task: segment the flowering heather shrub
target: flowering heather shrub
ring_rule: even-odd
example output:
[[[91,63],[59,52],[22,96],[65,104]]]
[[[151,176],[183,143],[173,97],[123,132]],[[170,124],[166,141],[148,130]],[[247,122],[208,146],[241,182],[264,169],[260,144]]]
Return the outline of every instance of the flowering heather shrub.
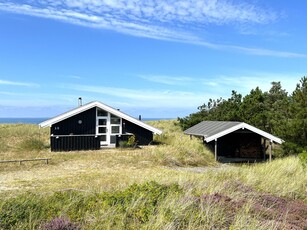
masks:
[[[42,228],[44,230],[78,230],[82,228],[77,224],[72,222],[68,219],[64,217],[58,217],[43,225]]]

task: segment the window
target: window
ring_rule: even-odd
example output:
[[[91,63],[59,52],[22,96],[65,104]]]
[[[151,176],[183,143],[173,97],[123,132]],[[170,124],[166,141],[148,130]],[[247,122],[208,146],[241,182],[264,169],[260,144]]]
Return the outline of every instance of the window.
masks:
[[[107,125],[107,119],[99,119],[98,121],[98,125],[101,126],[102,125],[103,126]]]
[[[116,116],[111,114],[111,124],[120,124],[121,123],[121,119],[120,118]]]
[[[97,109],[97,114],[98,118],[100,116],[108,116],[108,112],[100,109],[98,107]]]
[[[107,128],[105,127],[98,127],[98,133],[100,134],[107,133]]]
[[[117,136],[113,135],[111,135],[110,143],[112,144],[116,144]]]
[[[119,117],[104,110],[97,107],[96,109],[97,113],[96,120],[96,134],[100,136],[100,143],[104,145],[113,144],[111,145],[116,144],[117,139],[117,135],[120,135],[122,132],[122,118]]]
[[[112,134],[116,134],[120,133],[120,126],[112,126],[111,128],[111,132]]]

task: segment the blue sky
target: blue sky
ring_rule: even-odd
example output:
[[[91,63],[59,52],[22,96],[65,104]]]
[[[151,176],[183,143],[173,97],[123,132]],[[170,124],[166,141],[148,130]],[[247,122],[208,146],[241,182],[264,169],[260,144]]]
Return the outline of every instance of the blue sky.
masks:
[[[97,100],[135,116],[166,118],[182,117],[197,111],[197,107],[212,98],[228,98],[233,90],[245,95],[258,86],[265,91],[269,89],[271,81],[281,81],[282,86],[291,94],[301,77],[306,76],[307,60],[307,44],[306,40],[307,28],[307,1],[303,0],[290,1],[286,0],[155,0],[17,0],[6,1],[0,0],[0,117],[52,117],[77,106],[78,97],[82,97],[84,103]]]

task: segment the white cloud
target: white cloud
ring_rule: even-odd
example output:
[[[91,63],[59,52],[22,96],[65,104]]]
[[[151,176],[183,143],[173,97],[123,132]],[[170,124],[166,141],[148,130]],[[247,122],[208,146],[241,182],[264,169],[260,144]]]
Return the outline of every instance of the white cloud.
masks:
[[[0,85],[9,85],[16,86],[31,87],[39,87],[39,85],[34,83],[20,82],[11,81],[5,80],[1,80],[0,78]]]
[[[264,91],[269,90],[271,86],[271,82],[275,81],[276,82],[280,81],[283,88],[287,90],[290,94],[295,89],[296,85],[299,81],[302,76],[307,75],[302,73],[282,73],[260,72],[251,72],[243,74],[242,73],[235,75],[225,75],[201,77],[182,77],[159,75],[145,75],[139,76],[146,80],[162,84],[168,85],[183,86],[185,89],[189,86],[193,86],[193,90],[198,91],[205,89],[207,93],[215,93],[214,97],[218,97],[227,95],[232,92],[230,90],[235,90],[243,94],[247,94],[252,89],[258,87]]]
[[[282,88],[286,90],[290,95],[295,89],[296,85],[304,74],[296,73],[280,73],[258,72],[252,72],[247,74],[230,75],[232,76],[226,75],[218,76],[215,81],[212,80],[215,85],[215,89],[228,89],[230,94],[231,90],[235,90],[239,93],[245,95],[249,93],[253,89],[259,87],[263,91],[267,91],[271,88],[271,84],[273,81],[277,82],[281,82]]]
[[[267,56],[285,58],[307,58],[307,54],[283,51],[273,50],[260,48],[256,48],[246,47],[234,45],[229,45],[217,44],[204,41],[195,39],[193,41],[192,39],[188,41],[180,41],[182,42],[189,43],[209,48],[218,50],[222,50],[232,52],[236,52],[243,53],[251,55],[260,56]]]
[[[205,28],[209,24],[219,25],[246,24],[265,24],[277,20],[278,14],[272,11],[258,7],[250,3],[235,2],[223,0],[179,0],[175,1],[169,0],[156,0],[146,1],[124,0],[29,0],[22,4],[18,1],[0,2],[0,10],[58,20],[82,26],[112,30],[133,36],[145,37],[155,39],[187,43],[204,46],[208,48],[233,51],[254,55],[282,57],[292,58],[295,57],[307,57],[307,55],[303,54],[257,48],[241,47],[241,46],[217,44],[206,41],[199,36],[195,32],[197,28]]]
[[[263,56],[270,56],[288,58],[306,58],[307,56],[307,54],[293,53],[295,52],[279,51],[266,49],[256,48],[251,48],[236,46],[228,46],[224,48],[228,48],[230,50],[240,51],[246,53],[254,55]]]
[[[213,96],[212,94],[204,92],[173,91],[171,90],[131,89],[110,87],[83,85],[70,84],[63,87],[69,90],[75,90],[80,92],[95,93],[93,94],[103,95],[104,99],[106,99],[106,96],[111,96],[112,100],[116,98],[120,99],[121,103],[129,104],[130,107],[139,107],[139,106],[151,108],[195,108],[203,103],[204,98],[209,98]],[[94,98],[98,98],[102,96],[97,96]]]
[[[247,3],[240,3],[236,4],[223,0],[192,0],[188,1],[184,0],[175,1],[159,0],[146,1],[124,0],[111,1],[105,0],[100,1],[94,0],[32,0],[25,4],[20,4],[20,1],[12,1],[0,3],[1,8],[4,10],[20,12],[23,9],[34,14],[44,11],[48,14],[48,8],[50,13],[54,11],[66,12],[68,16],[80,18],[87,20],[90,19],[94,21],[100,18],[113,19],[124,19],[129,21],[148,22],[153,21],[163,23],[168,23],[172,24],[177,23],[193,23],[206,24],[211,23],[216,24],[243,23],[247,22],[258,23],[267,23],[276,20],[277,14]],[[91,15],[96,17],[87,17]]]
[[[244,96],[250,93],[251,90],[257,87],[264,91],[268,91],[271,87],[271,82],[276,81],[281,81],[281,85],[288,93],[292,93],[300,79],[303,75],[296,73],[281,74],[277,73],[253,72],[247,74],[228,76],[227,75],[208,78],[197,78],[183,77],[165,76],[147,77],[144,79],[167,85],[174,84],[179,85],[186,80],[190,85],[194,85],[193,90],[167,90],[161,89],[157,90],[149,89],[132,89],[113,87],[71,84],[62,86],[68,90],[74,90],[88,99],[98,100],[103,97],[102,101],[115,107],[122,108],[130,111],[137,108],[144,110],[148,109],[151,110],[156,109],[160,110],[175,111],[183,110],[192,112],[196,112],[197,107],[208,101],[210,98],[215,99],[221,97],[225,99],[229,98],[233,89]]]
[[[195,78],[189,77],[176,77],[161,75],[144,75],[140,77],[148,81],[164,84],[169,85],[185,85],[192,82],[195,82]]]
[[[264,23],[273,21],[277,18],[277,14],[248,3],[234,3],[224,0],[188,0],[190,1],[180,0],[175,1],[167,0],[136,1],[134,0],[104,0],[100,1],[94,0],[61,0],[52,4],[58,6],[72,8],[80,10],[87,10],[99,14],[103,14],[108,13],[122,17],[123,15],[132,20],[137,19],[143,21],[147,19],[154,20],[161,22],[175,22],[188,23],[193,22],[202,23],[207,23],[226,24],[236,22],[245,23],[243,22]],[[55,1],[46,0],[40,2],[49,5]]]
[[[13,92],[13,93],[5,91],[0,91],[0,95],[2,95],[0,102],[1,106],[5,105],[6,106],[41,106],[45,107],[52,106],[66,106],[72,104],[77,106],[78,102],[79,95],[69,94],[65,94],[57,93],[59,94],[49,93],[32,92],[30,93],[21,93],[23,92],[17,93]]]
[[[11,96],[19,96],[23,94],[9,92],[5,91],[0,91],[1,96],[2,95]]]
[[[41,8],[29,5],[22,5],[11,3],[0,3],[0,10],[8,11],[16,13],[34,16],[60,20],[65,22],[74,24],[82,26],[112,30],[122,33],[128,34],[134,36],[146,37],[155,39],[170,40],[193,40],[198,39],[194,36],[183,32],[178,33],[178,31],[168,29],[165,27],[158,26],[151,24],[146,24],[139,20],[134,22],[133,20],[126,19],[126,15],[122,15],[104,14],[100,15],[95,13],[91,11],[89,12],[85,9],[82,11],[77,11],[73,8],[59,8],[53,7],[49,5],[45,5]],[[84,8],[86,6],[81,4]]]
[[[79,76],[75,75],[71,75],[69,76],[68,77],[68,78],[73,79],[78,79],[76,80],[83,79]]]

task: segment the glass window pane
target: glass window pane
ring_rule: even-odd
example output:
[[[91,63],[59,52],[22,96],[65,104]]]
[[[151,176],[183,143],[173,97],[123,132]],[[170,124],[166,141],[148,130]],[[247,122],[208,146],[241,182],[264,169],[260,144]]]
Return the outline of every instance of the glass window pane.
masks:
[[[103,133],[107,133],[107,131],[106,127],[99,127],[98,129],[98,133],[101,133],[99,134]]]
[[[98,124],[99,125],[107,125],[107,119],[99,119]]]
[[[106,139],[106,135],[102,135],[101,137],[100,135],[100,141],[106,141],[107,137]]]
[[[111,115],[111,124],[120,124],[121,120],[120,118],[112,114]]]
[[[112,144],[116,144],[117,137],[114,135],[112,135],[110,139],[110,143]]]
[[[120,124],[120,118],[111,117],[111,124]]]
[[[111,129],[111,133],[119,133],[120,131],[120,126],[112,126]]]
[[[108,112],[105,111],[100,109],[97,109],[97,116],[108,116]]]

